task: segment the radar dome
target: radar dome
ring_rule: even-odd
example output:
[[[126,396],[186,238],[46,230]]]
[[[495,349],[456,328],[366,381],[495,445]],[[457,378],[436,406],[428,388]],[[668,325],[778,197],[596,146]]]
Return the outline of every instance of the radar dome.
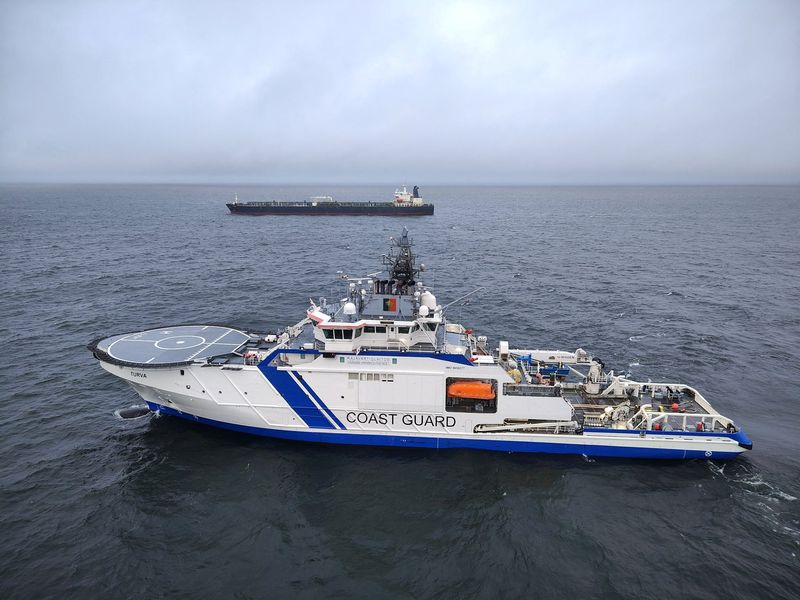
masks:
[[[356,313],[356,308],[355,304],[351,302],[348,302],[344,304],[343,309],[343,313],[346,315],[355,315]]]
[[[424,305],[421,305],[419,309],[419,316],[422,317],[426,317],[428,316],[430,311],[428,307]]]
[[[430,291],[425,291],[420,297],[421,305],[426,307],[430,310],[434,310],[436,306],[436,298]]]

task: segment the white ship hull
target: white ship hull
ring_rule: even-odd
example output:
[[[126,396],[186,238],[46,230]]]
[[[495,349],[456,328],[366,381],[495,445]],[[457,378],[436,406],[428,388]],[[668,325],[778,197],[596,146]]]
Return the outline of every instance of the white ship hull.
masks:
[[[687,459],[731,459],[746,451],[747,438],[740,433],[715,433],[647,431],[587,427],[580,433],[474,433],[475,424],[500,420],[497,415],[480,415],[473,413],[454,413],[430,408],[443,388],[445,376],[453,371],[492,368],[452,364],[447,361],[420,357],[400,358],[411,365],[395,365],[396,378],[405,370],[410,377],[428,378],[430,402],[423,395],[404,399],[373,397],[362,399],[359,388],[365,382],[348,379],[353,367],[345,370],[335,364],[322,371],[305,368],[280,368],[283,380],[293,382],[293,389],[303,391],[305,402],[285,398],[257,366],[246,366],[233,370],[203,365],[189,365],[179,368],[139,369],[102,363],[107,371],[128,381],[153,411],[239,432],[283,439],[322,443],[447,449],[455,448],[615,457]]]

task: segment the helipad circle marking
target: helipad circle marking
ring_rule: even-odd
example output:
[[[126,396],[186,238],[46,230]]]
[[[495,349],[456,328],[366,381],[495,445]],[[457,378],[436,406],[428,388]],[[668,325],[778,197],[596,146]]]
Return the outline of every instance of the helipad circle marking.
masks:
[[[160,349],[165,350],[187,349],[196,347],[206,343],[206,339],[200,336],[186,335],[174,336],[162,339],[155,342],[155,346]]]

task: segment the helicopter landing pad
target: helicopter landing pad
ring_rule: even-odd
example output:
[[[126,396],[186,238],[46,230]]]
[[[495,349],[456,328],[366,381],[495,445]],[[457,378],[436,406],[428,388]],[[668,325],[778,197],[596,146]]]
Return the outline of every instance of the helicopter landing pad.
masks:
[[[155,366],[190,362],[196,360],[230,353],[235,351],[250,339],[250,334],[228,327],[208,325],[183,325],[112,336],[96,342],[95,350],[119,363],[146,366]]]

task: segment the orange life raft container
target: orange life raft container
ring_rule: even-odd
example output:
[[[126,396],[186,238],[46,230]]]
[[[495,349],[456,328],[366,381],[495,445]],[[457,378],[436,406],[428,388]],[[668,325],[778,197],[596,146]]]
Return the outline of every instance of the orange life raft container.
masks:
[[[495,398],[495,392],[491,384],[485,382],[471,380],[473,381],[457,381],[452,383],[447,386],[447,395],[451,397],[488,400]]]

